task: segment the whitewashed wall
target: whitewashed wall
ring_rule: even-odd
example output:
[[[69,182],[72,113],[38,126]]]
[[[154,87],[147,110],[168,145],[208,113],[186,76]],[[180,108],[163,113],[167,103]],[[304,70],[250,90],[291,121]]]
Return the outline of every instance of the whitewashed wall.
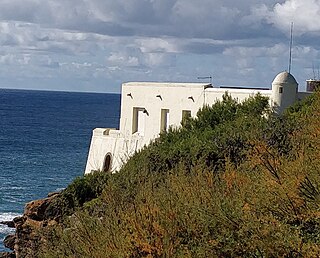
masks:
[[[262,95],[270,98],[270,105],[273,106],[275,93],[272,91],[276,90],[279,91],[278,87],[273,86],[272,90],[249,89],[229,88],[215,88],[203,83],[170,83],[148,82],[130,82],[122,85],[121,109],[120,126],[119,130],[103,128],[96,128],[93,132],[85,173],[89,173],[95,170],[103,170],[105,158],[108,153],[112,156],[112,172],[119,170],[123,163],[136,151],[149,144],[150,141],[158,137],[161,130],[161,110],[165,109],[169,111],[168,117],[168,126],[180,126],[183,110],[187,110],[191,111],[191,116],[196,116],[197,111],[206,104],[211,105],[222,98],[226,91],[240,102],[258,93]],[[277,100],[279,103],[283,103],[287,106],[281,106],[281,110],[292,104],[295,99],[291,96],[293,92],[291,89],[283,91],[290,93],[290,102],[286,98]],[[292,78],[285,73],[287,72],[282,72],[276,78],[277,82],[281,78]],[[309,94],[303,93],[297,93],[297,98],[304,98]],[[135,133],[134,124],[139,120],[139,131]],[[139,110],[139,119],[135,119],[135,109]],[[293,87],[286,82],[283,87]],[[277,94],[277,98],[283,98]]]

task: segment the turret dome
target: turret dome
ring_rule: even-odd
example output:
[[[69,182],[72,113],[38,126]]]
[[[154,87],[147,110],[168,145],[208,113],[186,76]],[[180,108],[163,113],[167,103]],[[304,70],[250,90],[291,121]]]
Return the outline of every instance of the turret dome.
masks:
[[[284,109],[285,109],[294,103],[297,97],[298,85],[297,81],[295,79],[291,74],[286,71],[279,73],[275,78],[272,83],[272,94],[271,99],[276,112],[278,113],[282,113]]]
[[[296,85],[298,84],[296,80],[293,76],[294,75],[292,75],[286,71],[279,73],[275,78],[272,83],[273,84],[292,84]]]

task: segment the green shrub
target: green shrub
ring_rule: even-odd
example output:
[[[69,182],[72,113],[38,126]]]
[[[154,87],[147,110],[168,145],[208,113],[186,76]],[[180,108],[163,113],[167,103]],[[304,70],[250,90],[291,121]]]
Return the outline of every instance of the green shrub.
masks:
[[[320,161],[320,94],[316,93],[311,102],[307,101],[282,116],[274,117],[270,116],[266,99],[258,96],[240,104],[226,95],[222,101],[199,111],[198,117],[184,121],[182,128],[170,130],[150,145],[134,155],[119,173],[106,176],[79,179],[64,192],[64,196],[70,196],[72,206],[83,206],[58,227],[43,233],[48,241],[42,246],[41,257],[255,257],[320,257],[319,173]]]
[[[204,168],[210,168],[216,171],[224,166],[225,158],[229,157],[236,165],[244,160],[245,153],[251,146],[251,141],[260,137],[259,126],[262,127],[266,120],[265,116],[269,111],[268,99],[259,95],[252,97],[241,103],[239,103],[229,95],[225,94],[222,101],[218,101],[210,107],[206,106],[199,110],[196,118],[190,118],[184,122],[181,128],[175,128],[161,134],[160,138],[156,140],[138,154],[140,158],[143,156],[145,161],[140,162],[146,164],[147,168],[150,172],[163,172],[168,171],[179,165],[183,164],[186,170],[190,170],[191,168],[200,164]],[[127,162],[130,166],[131,161]]]
[[[47,208],[45,212],[45,218],[61,218],[64,216],[72,214],[76,209],[83,206],[83,204],[96,198],[100,196],[110,176],[109,174],[101,172],[96,172],[86,175],[77,178],[52,201]]]

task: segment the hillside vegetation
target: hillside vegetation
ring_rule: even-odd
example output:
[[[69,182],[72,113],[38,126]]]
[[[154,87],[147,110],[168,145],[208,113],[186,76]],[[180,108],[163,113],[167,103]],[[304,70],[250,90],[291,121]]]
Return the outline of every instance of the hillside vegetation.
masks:
[[[258,95],[240,104],[227,95],[219,102],[210,107],[206,106],[199,110],[196,118],[190,118],[183,121],[181,128],[171,129],[147,147],[135,154],[117,174],[104,174],[97,172],[91,175],[76,179],[47,209],[50,214],[60,215],[62,222],[57,226],[47,227],[40,232],[46,240],[40,244],[38,252],[39,257],[225,257],[320,257],[320,96],[319,91],[312,96],[289,109],[283,116],[275,116],[270,111],[267,98]]]

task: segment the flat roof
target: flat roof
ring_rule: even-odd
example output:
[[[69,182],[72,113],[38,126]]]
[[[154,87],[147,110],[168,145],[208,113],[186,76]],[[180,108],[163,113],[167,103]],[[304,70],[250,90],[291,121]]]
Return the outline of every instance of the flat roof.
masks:
[[[212,87],[212,85],[207,83],[196,83],[172,82],[125,82],[127,83],[123,83],[122,86],[126,86],[143,87],[180,87],[199,88],[205,88]]]
[[[268,88],[266,87],[262,87],[246,86],[232,86],[222,85],[218,87],[221,87],[219,88],[228,89],[245,89],[260,90],[270,90],[269,86]]]
[[[225,91],[232,93],[244,93],[248,94],[252,93],[256,93],[260,92],[264,94],[271,94],[272,92],[272,90],[271,89],[259,88],[231,88],[223,87],[217,88],[219,87],[215,87],[211,88],[207,88],[206,91],[209,92],[227,92]]]
[[[307,79],[309,80],[305,80],[308,82],[320,82],[320,79]]]

